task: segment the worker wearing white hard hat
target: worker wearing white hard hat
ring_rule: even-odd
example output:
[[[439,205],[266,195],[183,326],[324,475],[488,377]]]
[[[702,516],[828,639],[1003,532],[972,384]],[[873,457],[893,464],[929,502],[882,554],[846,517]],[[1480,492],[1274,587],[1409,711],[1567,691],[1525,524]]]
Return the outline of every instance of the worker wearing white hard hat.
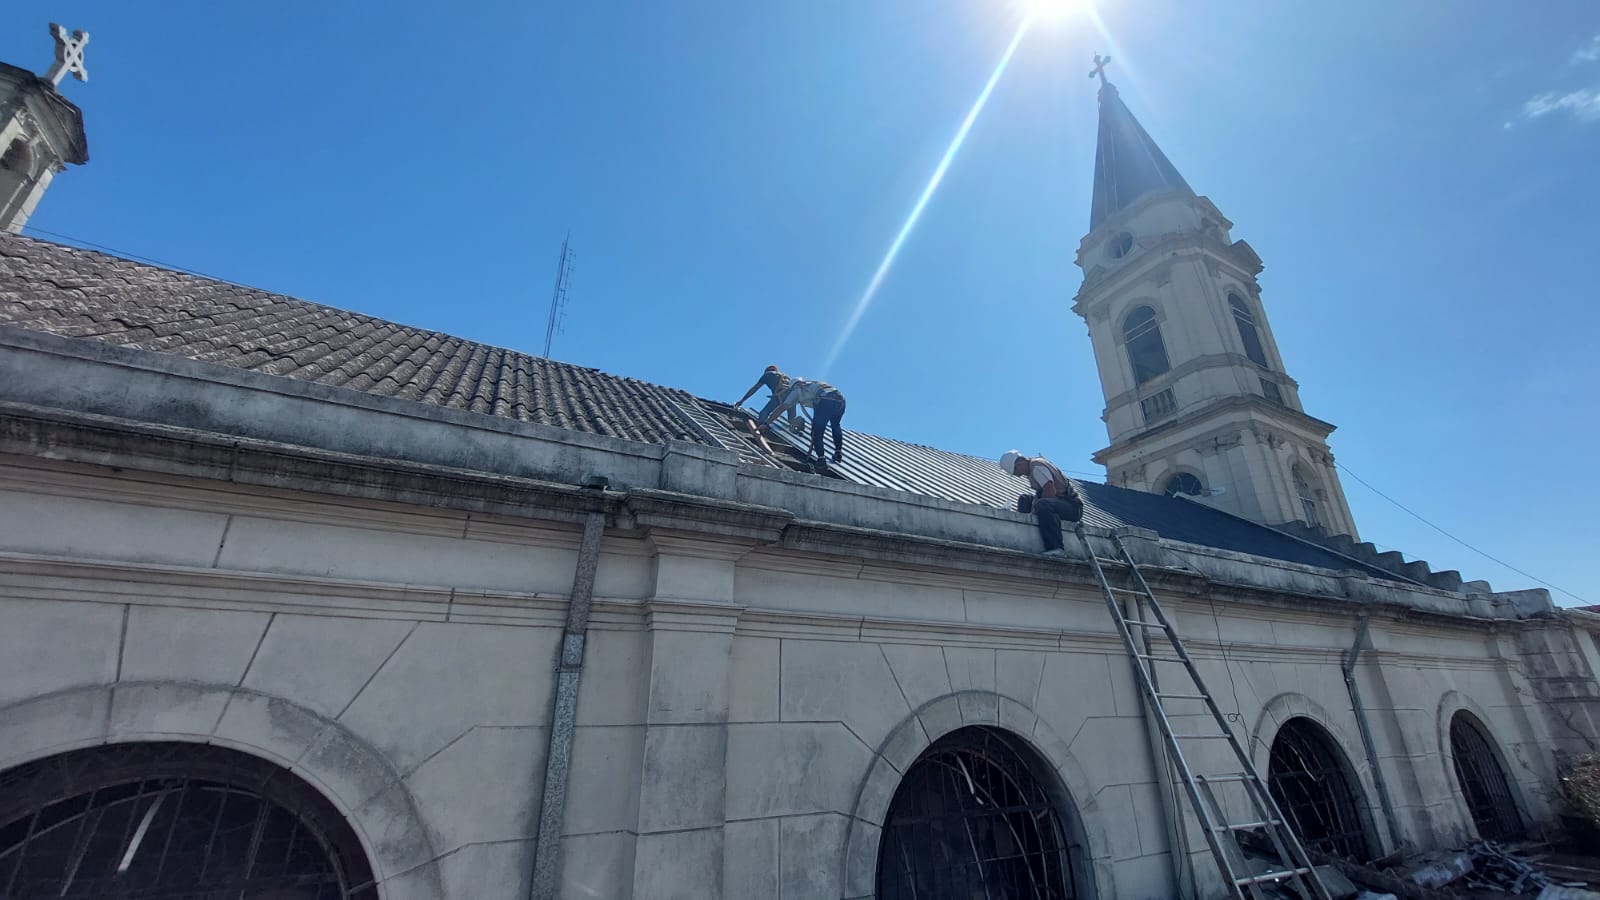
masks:
[[[1050,556],[1066,556],[1063,545],[1062,526],[1064,522],[1075,526],[1080,522],[1083,512],[1083,503],[1076,485],[1045,457],[1028,457],[1014,449],[1003,454],[999,460],[1001,468],[1013,475],[1027,478],[1034,491],[1031,510],[1035,517],[1044,545],[1044,554]]]

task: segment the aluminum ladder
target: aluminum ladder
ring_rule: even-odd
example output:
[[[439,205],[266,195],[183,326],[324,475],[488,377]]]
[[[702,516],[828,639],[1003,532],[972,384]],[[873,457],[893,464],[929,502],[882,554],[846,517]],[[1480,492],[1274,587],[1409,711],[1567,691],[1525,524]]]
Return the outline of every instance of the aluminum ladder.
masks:
[[[1097,555],[1083,526],[1076,531],[1134,668],[1143,701],[1160,730],[1167,755],[1180,780],[1231,897],[1237,900],[1261,900],[1282,895],[1274,889],[1287,888],[1305,900],[1332,900],[1309,857],[1208,690],[1178,634],[1156,598],[1118,531],[1108,535],[1120,558],[1108,560]],[[1207,774],[1197,772],[1184,751],[1185,745],[1225,740],[1238,764],[1229,771]],[[1176,731],[1165,706],[1169,703],[1203,703],[1215,728]],[[1243,821],[1232,821],[1217,793],[1230,787],[1240,788],[1250,812]],[[1160,690],[1156,664],[1182,672],[1168,684],[1186,679],[1193,685],[1178,692]],[[1239,842],[1240,833],[1263,833],[1267,842],[1254,864]],[[1128,573],[1129,587],[1113,587],[1107,579],[1106,566]],[[1163,639],[1172,655],[1155,652]],[[1128,610],[1118,598],[1130,601]]]

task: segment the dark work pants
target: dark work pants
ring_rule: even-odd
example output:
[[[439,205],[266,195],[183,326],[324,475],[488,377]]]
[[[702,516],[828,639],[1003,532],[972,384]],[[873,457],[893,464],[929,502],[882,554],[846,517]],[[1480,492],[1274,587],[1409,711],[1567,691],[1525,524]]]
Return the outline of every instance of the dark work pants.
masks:
[[[1075,504],[1060,498],[1035,497],[1032,509],[1046,550],[1062,549],[1063,545],[1062,525],[1066,517],[1078,512]],[[1069,526],[1075,526],[1078,522],[1077,518],[1065,520]]]
[[[812,456],[822,460],[824,453],[824,433],[831,425],[834,453],[834,458],[842,457],[842,431],[841,420],[846,408],[846,402],[844,396],[835,392],[818,397],[813,406],[813,415],[811,441],[810,447]]]

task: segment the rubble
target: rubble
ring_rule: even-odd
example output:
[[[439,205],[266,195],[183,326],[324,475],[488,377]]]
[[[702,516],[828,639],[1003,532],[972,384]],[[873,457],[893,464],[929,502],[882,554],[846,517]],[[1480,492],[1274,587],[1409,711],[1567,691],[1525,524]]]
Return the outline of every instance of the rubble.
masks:
[[[1541,900],[1600,900],[1600,870],[1583,865],[1593,860],[1556,854],[1548,844],[1531,842],[1509,846],[1480,840],[1460,850],[1436,852],[1402,861],[1391,857],[1369,866],[1334,858],[1318,859],[1330,863],[1363,891],[1356,900],[1375,900],[1386,897],[1395,900],[1486,900],[1490,898],[1523,897]]]

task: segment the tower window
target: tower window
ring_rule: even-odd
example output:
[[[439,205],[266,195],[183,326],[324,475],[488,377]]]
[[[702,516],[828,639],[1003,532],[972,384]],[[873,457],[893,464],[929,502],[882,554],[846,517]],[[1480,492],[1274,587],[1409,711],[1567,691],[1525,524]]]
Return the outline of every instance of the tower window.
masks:
[[[23,139],[19,138],[13,141],[0,158],[0,169],[27,174],[32,168],[32,153],[27,143]]]
[[[1112,238],[1108,247],[1108,253],[1112,259],[1122,259],[1130,253],[1133,247],[1133,239],[1130,233],[1122,232]]]
[[[1195,475],[1185,472],[1181,472],[1169,477],[1163,489],[1163,493],[1169,497],[1180,495],[1197,496],[1203,493],[1203,485]]]
[[[1254,317],[1246,303],[1236,294],[1230,293],[1227,298],[1247,356],[1254,363],[1263,368],[1268,368],[1266,356],[1258,332]]]
[[[1317,506],[1317,500],[1300,467],[1296,465],[1292,470],[1293,481],[1296,493],[1300,503],[1303,517],[1306,523],[1313,527],[1321,527],[1320,519]]]
[[[1131,311],[1125,318],[1123,324],[1124,339],[1126,344],[1136,384],[1141,384],[1169,370],[1170,366],[1154,310],[1148,306],[1140,306]]]

